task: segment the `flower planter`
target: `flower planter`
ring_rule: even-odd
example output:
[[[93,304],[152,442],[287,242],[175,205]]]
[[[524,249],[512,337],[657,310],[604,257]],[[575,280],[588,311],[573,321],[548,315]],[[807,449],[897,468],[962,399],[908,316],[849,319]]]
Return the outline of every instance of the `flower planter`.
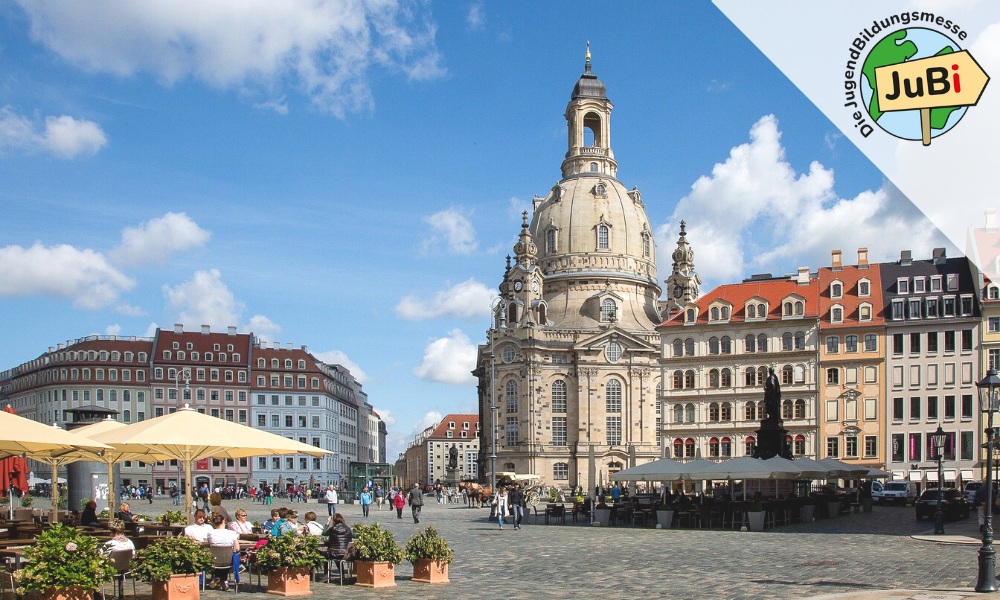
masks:
[[[764,510],[759,512],[748,512],[749,531],[759,532],[763,531],[766,512]]]
[[[674,511],[656,511],[656,515],[657,523],[664,529],[668,529],[672,527]]]
[[[834,518],[839,516],[840,508],[840,502],[828,502],[828,513],[829,518]]]
[[[199,576],[196,574],[176,574],[171,576],[171,580],[164,582],[152,582],[152,600],[200,600]]]
[[[285,596],[300,596],[312,594],[310,587],[310,568],[280,568],[268,573],[268,588],[267,593]]]
[[[800,522],[805,523],[811,523],[813,520],[815,512],[815,505],[804,505],[799,508]]]
[[[448,572],[448,563],[442,560],[420,559],[413,564],[413,574],[412,581],[428,583],[449,583]]]
[[[355,561],[356,577],[356,585],[375,588],[390,587],[395,587],[394,574],[394,565],[390,562],[375,562]]]
[[[610,508],[606,509],[594,509],[594,516],[595,522],[599,523],[603,527],[607,527],[610,523],[611,509]]]
[[[92,600],[92,590],[83,586],[72,586],[68,588],[54,588],[38,595],[40,600]]]

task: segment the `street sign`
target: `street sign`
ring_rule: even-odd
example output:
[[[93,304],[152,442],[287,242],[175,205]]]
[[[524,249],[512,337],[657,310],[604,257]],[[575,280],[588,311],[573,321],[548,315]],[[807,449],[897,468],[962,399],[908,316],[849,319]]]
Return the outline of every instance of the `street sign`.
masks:
[[[976,104],[990,79],[967,50],[929,57],[875,68],[878,109],[882,112],[920,110],[922,139],[925,146],[930,144],[931,115],[930,110],[934,108],[969,106]]]

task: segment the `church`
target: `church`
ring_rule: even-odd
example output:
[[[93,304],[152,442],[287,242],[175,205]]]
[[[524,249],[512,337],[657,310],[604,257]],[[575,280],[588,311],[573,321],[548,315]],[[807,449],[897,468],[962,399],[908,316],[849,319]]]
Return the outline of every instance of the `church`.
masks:
[[[664,302],[657,281],[655,241],[639,189],[628,189],[617,177],[618,164],[611,146],[611,104],[604,85],[593,72],[588,48],[584,72],[574,86],[565,114],[569,145],[561,167],[561,177],[544,197],[534,196],[532,214],[524,213],[518,240],[503,272],[486,344],[479,346],[476,370],[481,428],[479,471],[482,481],[490,481],[492,438],[496,435],[496,471],[539,475],[543,483],[564,488],[579,485],[589,489],[598,482],[588,481],[589,453],[593,447],[599,480],[629,466],[660,458],[660,336],[656,328],[666,314],[697,299],[700,281],[693,270],[693,254],[682,230]]]

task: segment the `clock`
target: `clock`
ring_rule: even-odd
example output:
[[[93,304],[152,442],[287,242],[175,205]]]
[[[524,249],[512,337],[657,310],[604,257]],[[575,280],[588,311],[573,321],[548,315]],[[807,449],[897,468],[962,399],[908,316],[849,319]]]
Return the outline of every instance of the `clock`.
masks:
[[[683,294],[683,289],[679,286],[675,286],[674,291],[674,296],[676,299],[680,299]]]
[[[522,281],[517,279],[514,283],[514,291],[517,292],[521,292],[523,285]]]
[[[532,291],[537,293],[539,289],[539,284],[537,280],[533,280],[535,281],[532,281]]]

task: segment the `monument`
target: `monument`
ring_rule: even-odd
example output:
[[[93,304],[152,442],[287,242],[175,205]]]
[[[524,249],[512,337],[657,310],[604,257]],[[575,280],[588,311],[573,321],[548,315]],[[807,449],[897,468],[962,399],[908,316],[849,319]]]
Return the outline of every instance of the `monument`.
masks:
[[[460,481],[460,477],[458,474],[458,457],[459,453],[457,447],[453,446],[449,449],[448,456],[448,461],[446,469],[446,483],[451,484],[456,484]]]
[[[781,397],[780,384],[772,366],[765,382],[764,400],[765,408],[765,415],[761,421],[761,427],[756,431],[757,443],[753,454],[754,458],[766,459],[776,456],[791,459],[792,455],[787,440],[788,431],[783,427],[781,416]]]

